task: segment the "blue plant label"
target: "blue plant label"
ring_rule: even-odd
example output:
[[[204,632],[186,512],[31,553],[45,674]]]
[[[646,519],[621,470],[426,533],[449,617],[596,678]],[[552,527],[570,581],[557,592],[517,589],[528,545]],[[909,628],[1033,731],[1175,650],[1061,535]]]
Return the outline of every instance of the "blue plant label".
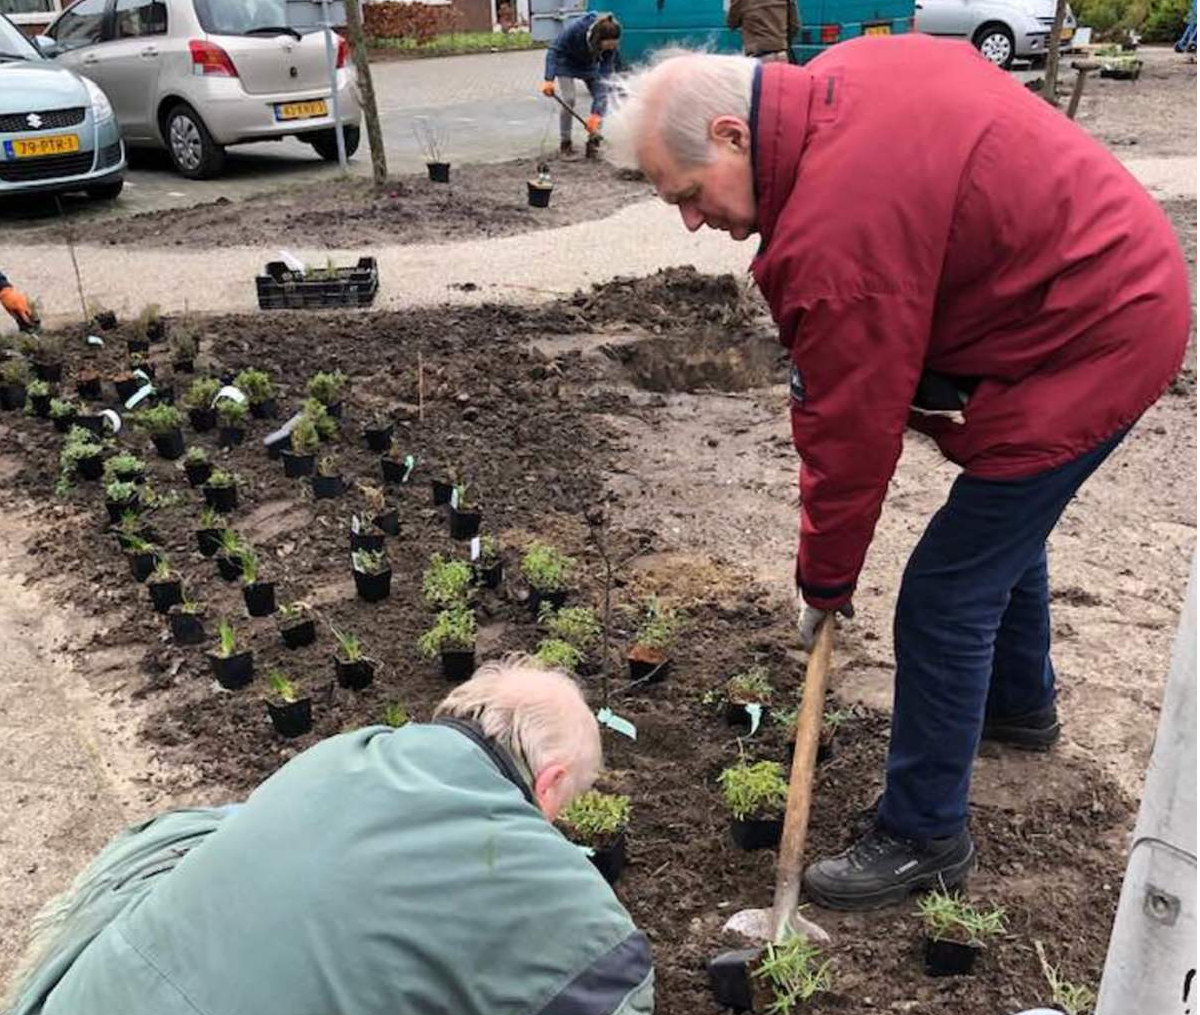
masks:
[[[753,736],[755,732],[759,729],[762,717],[762,705],[757,703],[752,703],[743,706],[750,719],[750,727],[749,736]]]
[[[595,856],[595,850],[591,847],[579,844],[575,844],[578,849],[582,852],[584,856],[590,859]]]
[[[103,348],[105,344],[103,339],[99,336],[95,335],[88,335],[85,342],[90,346]]]
[[[415,466],[415,457],[410,454],[404,459],[405,471],[402,482],[407,482]]]
[[[473,562],[479,560],[481,553],[481,538],[477,536],[471,539],[470,544],[470,560]]]
[[[247,396],[239,389],[232,385],[225,385],[216,394],[213,399],[211,405],[215,407],[222,398],[228,398],[240,404],[245,404],[247,401]]]
[[[609,728],[616,732],[636,741],[637,737],[637,731],[635,725],[628,720],[615,714],[608,708],[601,708],[597,713],[597,719],[600,724]]]
[[[132,409],[148,397],[153,394],[155,390],[152,384],[148,383],[139,388],[125,403],[125,409]]]
[[[117,433],[121,430],[122,424],[121,417],[113,410],[109,409],[101,410],[100,416],[108,422],[113,434]]]

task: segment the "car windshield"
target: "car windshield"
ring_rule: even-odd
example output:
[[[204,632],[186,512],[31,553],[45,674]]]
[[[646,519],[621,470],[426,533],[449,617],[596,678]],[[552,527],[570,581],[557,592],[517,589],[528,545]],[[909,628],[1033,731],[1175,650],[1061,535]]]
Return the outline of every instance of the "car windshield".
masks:
[[[199,21],[207,33],[220,35],[285,34],[300,36],[296,30],[288,26],[287,0],[195,0],[195,7]]]
[[[44,59],[36,48],[5,16],[0,15],[0,59],[37,61]]]

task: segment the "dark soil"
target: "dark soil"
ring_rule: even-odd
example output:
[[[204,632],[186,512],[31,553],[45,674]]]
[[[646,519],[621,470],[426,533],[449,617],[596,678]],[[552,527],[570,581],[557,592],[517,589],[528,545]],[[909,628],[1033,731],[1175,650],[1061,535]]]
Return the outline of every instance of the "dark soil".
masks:
[[[649,185],[602,162],[582,160],[553,160],[550,168],[555,188],[549,208],[537,209],[528,206],[525,182],[536,175],[534,159],[484,165],[452,166],[450,184],[432,183],[425,174],[393,177],[386,189],[376,193],[370,181],[358,178],[284,187],[234,203],[226,198],[186,208],[156,211],[112,219],[95,237],[107,245],[207,248],[236,244],[365,249],[374,244],[405,244],[451,242],[553,228],[604,217],[653,193]],[[61,243],[61,231],[55,225],[27,231],[26,243]]]
[[[129,683],[152,711],[143,732],[159,755],[198,773],[200,784],[243,795],[297,752],[345,729],[380,721],[387,703],[402,702],[417,720],[426,719],[447,688],[435,664],[418,657],[414,643],[433,618],[419,597],[420,576],[431,552],[462,556],[429,492],[429,481],[459,471],[481,498],[485,529],[502,540],[506,586],[479,596],[480,658],[534,647],[540,635],[526,608],[517,567],[520,549],[533,535],[551,541],[582,561],[575,603],[601,604],[603,565],[585,516],[600,506],[605,473],[621,465],[621,449],[605,416],[647,410],[635,389],[603,380],[612,365],[576,352],[548,358],[530,347],[535,339],[626,323],[680,344],[720,321],[731,347],[768,340],[733,280],[678,270],[534,309],[499,306],[360,315],[282,313],[212,320],[200,364],[224,372],[251,364],[271,371],[280,385],[281,417],[298,407],[305,379],[317,369],[343,368],[352,378],[343,430],[331,448],[348,479],[377,483],[378,463],[362,442],[359,428],[381,410],[395,419],[400,445],[419,457],[413,481],[388,496],[401,508],[401,535],[386,542],[394,573],[392,597],[371,606],[355,598],[347,549],[350,514],[366,507],[356,490],[340,500],[313,502],[302,481],[288,481],[259,445],[273,423],[251,420],[247,443],[227,453],[216,450],[213,434],[186,436],[240,476],[241,505],[230,521],[259,551],[261,578],[279,582],[279,602],[310,602],[322,618],[317,643],[293,653],[283,648],[272,618],[246,619],[238,583],[225,584],[194,548],[201,491],[189,489],[180,469],[153,456],[149,442],[126,432],[120,443],[146,454],[152,487],[173,499],[148,518],[192,597],[205,605],[210,636],[223,616],[233,620],[241,647],[256,651],[256,682],[240,692],[219,691],[204,659],[213,642],[183,650],[172,645],[106,529],[98,486],[81,484],[62,501],[52,497],[60,438],[46,422],[9,413],[0,422],[0,452],[21,464],[9,487],[12,504],[33,508],[44,525],[32,548],[41,575],[57,575],[63,601],[106,616],[106,633],[85,649],[124,645],[142,650],[141,673]],[[720,923],[739,907],[770,903],[774,853],[744,854],[732,845],[714,777],[738,756],[739,741],[702,697],[751,659],[768,666],[780,695],[794,698],[800,680],[791,617],[745,574],[711,561],[658,574],[639,563],[656,559],[658,532],[608,530],[611,556],[643,555],[620,574],[614,602],[624,608],[651,590],[686,608],[690,620],[669,681],[647,692],[629,688],[621,659],[631,631],[622,611],[612,653],[611,704],[639,728],[636,743],[606,732],[607,764],[601,785],[633,796],[629,862],[617,892],[654,944],[661,1015],[715,1014],[703,967],[724,946]],[[1014,1011],[1048,999],[1032,944],[1042,939],[1065,977],[1097,983],[1121,877],[1130,806],[1095,767],[1053,755],[1020,762],[1041,791],[1019,795],[1013,806],[978,806],[972,817],[981,859],[972,895],[1007,908],[1009,928],[968,979],[930,980],[921,971],[918,923],[910,907],[861,916],[809,913],[833,932],[834,991],[806,1009],[817,1014],[910,1011],[933,1015]],[[818,772],[809,853],[825,853],[843,846],[879,790],[887,717],[861,709],[839,730],[834,758]],[[314,731],[293,742],[275,736],[263,705],[266,672],[277,666],[314,697]],[[360,693],[334,687],[332,626],[356,632],[381,665],[373,685]],[[784,757],[783,728],[773,723],[744,746],[753,757]],[[122,366],[116,340],[94,362],[107,376]],[[586,677],[589,698],[599,705],[603,681]],[[423,419],[419,408],[418,353],[424,366]],[[71,351],[67,379],[85,364]],[[837,664],[856,666],[852,652]]]

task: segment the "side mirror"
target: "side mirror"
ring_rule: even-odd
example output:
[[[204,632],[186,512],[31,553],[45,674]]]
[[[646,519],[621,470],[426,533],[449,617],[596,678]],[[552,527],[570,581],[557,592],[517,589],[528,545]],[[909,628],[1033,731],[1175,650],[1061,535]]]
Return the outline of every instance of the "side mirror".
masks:
[[[44,57],[51,59],[58,55],[59,49],[57,42],[52,38],[46,35],[38,35],[33,40],[35,45]]]

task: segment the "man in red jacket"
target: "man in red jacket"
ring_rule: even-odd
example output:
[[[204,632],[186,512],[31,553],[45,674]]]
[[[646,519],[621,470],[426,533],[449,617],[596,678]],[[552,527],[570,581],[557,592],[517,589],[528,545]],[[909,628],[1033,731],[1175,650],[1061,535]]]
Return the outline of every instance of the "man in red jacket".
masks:
[[[886,784],[874,827],[845,852],[813,864],[804,875],[807,894],[820,905],[865,910],[901,901],[916,888],[959,883],[973,866],[974,848],[967,826],[970,773],[980,737],[1044,751],[1059,737],[1050,642],[1046,541],[1068,501],[1166,387],[1181,363],[1189,331],[1190,303],[1184,261],[1167,217],[1102,145],[964,44],[912,35],[854,40],[832,48],[805,67],[760,66],[742,57],[690,54],[669,58],[624,82],[606,133],[610,159],[640,167],[692,231],[703,225],[762,241],[751,268],[791,354],[791,420],[800,466],[801,514],[797,577],[802,642],[830,610],[847,612],[908,424],[930,435],[963,470],[911,556],[902,581],[895,618],[896,680]]]

